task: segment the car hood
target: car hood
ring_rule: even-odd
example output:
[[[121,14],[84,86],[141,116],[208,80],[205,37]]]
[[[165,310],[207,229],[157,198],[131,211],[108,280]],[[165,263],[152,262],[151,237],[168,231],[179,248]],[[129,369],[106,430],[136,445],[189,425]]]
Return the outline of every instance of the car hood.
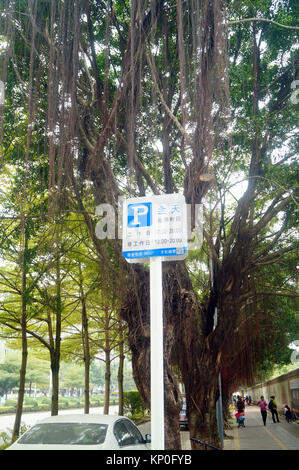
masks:
[[[104,444],[92,445],[62,445],[56,444],[58,445],[46,444],[18,444],[17,442],[13,444],[8,448],[6,450],[41,450],[100,450],[104,449]]]

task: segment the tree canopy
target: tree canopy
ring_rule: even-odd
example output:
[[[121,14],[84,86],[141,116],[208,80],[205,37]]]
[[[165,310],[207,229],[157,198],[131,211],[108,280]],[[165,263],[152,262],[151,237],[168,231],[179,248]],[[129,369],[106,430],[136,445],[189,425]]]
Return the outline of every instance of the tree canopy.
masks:
[[[253,2],[217,0],[129,0],[61,0],[43,1],[1,0],[0,33],[0,79],[5,85],[5,106],[0,107],[3,208],[7,193],[17,208],[13,213],[5,209],[2,220],[3,258],[7,257],[14,243],[18,246],[18,264],[23,327],[32,311],[27,296],[36,278],[33,260],[46,263],[55,278],[52,296],[56,321],[65,314],[62,292],[69,246],[76,243],[78,231],[70,220],[76,216],[93,248],[86,254],[96,261],[95,276],[100,275],[103,299],[117,299],[115,305],[127,327],[135,382],[145,402],[149,405],[149,274],[147,265],[127,265],[121,254],[121,241],[117,238],[99,240],[95,233],[95,207],[102,202],[118,210],[118,198],[180,192],[191,206],[192,225],[194,229],[196,204],[204,204],[203,248],[191,252],[185,262],[164,263],[163,274],[164,300],[165,418],[168,449],[180,448],[178,417],[180,405],[177,370],[185,386],[190,432],[212,444],[219,444],[215,407],[219,395],[218,378],[220,372],[224,390],[228,394],[240,380],[250,383],[270,364],[288,362],[290,354],[287,346],[298,334],[297,308],[298,220],[298,102],[296,90],[299,73],[298,35],[298,3],[293,0],[257,0]],[[6,286],[12,283],[12,275],[6,276]]]

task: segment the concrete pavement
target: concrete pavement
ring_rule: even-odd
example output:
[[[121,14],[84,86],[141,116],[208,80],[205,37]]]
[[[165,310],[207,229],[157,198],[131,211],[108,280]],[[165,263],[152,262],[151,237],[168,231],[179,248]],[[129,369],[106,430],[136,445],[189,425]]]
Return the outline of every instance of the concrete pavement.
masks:
[[[256,406],[246,406],[245,413],[245,428],[239,428],[235,420],[234,415],[235,411],[232,409],[232,429],[225,432],[228,438],[224,439],[224,450],[287,450],[299,450],[299,424],[295,423],[287,423],[283,415],[280,418],[280,422],[274,424],[270,412],[267,413],[267,422],[265,427],[263,424],[260,409]],[[190,440],[190,436],[188,431],[181,431],[182,450],[191,450]]]
[[[274,424],[270,412],[267,413],[267,419],[266,426],[263,425],[260,409],[256,406],[252,405],[253,406],[246,406],[245,413],[245,428],[238,428],[238,426],[233,419],[232,431],[226,432],[234,439],[225,439],[225,443],[224,450],[299,450],[299,425],[295,423],[287,423],[283,415],[280,418],[280,422]],[[234,416],[234,411],[231,412]]]

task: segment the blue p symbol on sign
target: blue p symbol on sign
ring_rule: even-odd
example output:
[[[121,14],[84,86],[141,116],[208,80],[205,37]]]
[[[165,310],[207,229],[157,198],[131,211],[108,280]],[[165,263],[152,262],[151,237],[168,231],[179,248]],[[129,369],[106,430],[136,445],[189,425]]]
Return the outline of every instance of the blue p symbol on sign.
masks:
[[[128,204],[128,219],[127,221],[128,227],[134,228],[137,227],[144,227],[152,225],[152,203],[136,203],[134,204]]]

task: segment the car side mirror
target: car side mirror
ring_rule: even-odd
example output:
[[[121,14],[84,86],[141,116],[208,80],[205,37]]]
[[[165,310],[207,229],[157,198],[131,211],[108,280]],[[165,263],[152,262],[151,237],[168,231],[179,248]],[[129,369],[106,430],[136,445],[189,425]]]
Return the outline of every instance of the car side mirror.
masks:
[[[151,443],[151,434],[146,434],[145,437],[145,443]]]

